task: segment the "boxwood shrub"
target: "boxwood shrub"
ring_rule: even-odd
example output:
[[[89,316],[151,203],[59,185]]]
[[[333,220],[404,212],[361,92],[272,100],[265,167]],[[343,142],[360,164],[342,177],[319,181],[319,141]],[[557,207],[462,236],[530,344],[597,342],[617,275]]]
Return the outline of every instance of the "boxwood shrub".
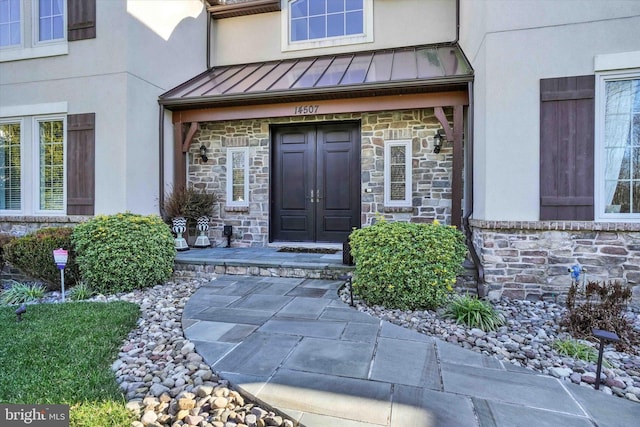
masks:
[[[383,305],[388,308],[411,309],[434,309],[444,304],[452,293],[455,282],[466,253],[463,234],[454,227],[442,225],[438,223],[426,224],[381,221],[371,226],[356,230],[350,234],[351,251],[356,263],[356,268],[353,283],[354,292],[370,304]]]
[[[63,248],[69,250],[69,258],[65,270],[65,287],[74,285],[79,279],[79,270],[75,260],[75,253],[71,238],[73,230],[68,227],[49,227],[37,230],[25,236],[16,238],[4,246],[4,256],[7,261],[27,276],[45,283],[49,290],[59,290],[61,286],[60,279],[60,271],[54,262],[53,249]]]
[[[103,215],[97,216],[75,227],[73,235],[73,240],[77,254],[77,260],[83,281],[93,290],[98,293],[109,294],[129,291],[159,284],[165,281],[171,276],[176,252],[172,235],[168,226],[156,215],[145,216],[129,213],[121,213],[107,216]]]

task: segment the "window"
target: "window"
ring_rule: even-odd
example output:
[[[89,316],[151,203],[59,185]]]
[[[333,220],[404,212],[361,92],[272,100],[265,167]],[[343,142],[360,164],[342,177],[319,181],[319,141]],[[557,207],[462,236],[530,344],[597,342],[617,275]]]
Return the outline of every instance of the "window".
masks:
[[[0,62],[61,55],[68,54],[68,41],[84,40],[96,37],[96,0],[0,0]]]
[[[64,0],[38,0],[38,12],[37,16],[38,24],[38,41],[43,42],[48,41],[63,40],[65,35],[65,27],[64,22],[65,18],[64,7]]]
[[[411,141],[389,141],[385,143],[384,164],[385,205],[386,206],[400,206],[407,207],[412,205],[411,196],[412,192],[411,145]]]
[[[360,43],[373,42],[373,33],[372,29],[373,21],[373,0],[286,0],[282,8],[282,26],[284,30],[282,50],[294,50]]]
[[[21,0],[0,0],[0,47],[15,46],[21,44]]]
[[[38,210],[43,211],[64,211],[64,125],[63,120],[54,120],[46,119],[37,121],[38,135],[39,161],[39,195]]]
[[[597,93],[598,98],[596,122],[599,126],[596,151],[598,170],[599,203],[597,208],[600,217],[608,219],[640,219],[640,70],[635,71],[606,73],[599,75]]]
[[[66,153],[67,147],[66,130],[66,116],[61,115],[51,116],[35,116],[0,119],[0,212],[7,215],[54,214],[64,214],[66,209]]]
[[[8,210],[21,211],[21,173],[22,169],[21,158],[21,122],[10,122],[6,123],[0,123],[0,210]]]
[[[227,152],[227,206],[245,207],[249,205],[248,200],[249,194],[248,190],[249,186],[248,159],[249,155],[248,147],[242,148],[229,148]]]

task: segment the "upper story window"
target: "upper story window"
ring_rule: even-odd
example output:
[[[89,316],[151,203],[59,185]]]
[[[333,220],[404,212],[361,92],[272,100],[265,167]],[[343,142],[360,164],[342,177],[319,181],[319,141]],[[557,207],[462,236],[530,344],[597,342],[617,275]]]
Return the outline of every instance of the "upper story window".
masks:
[[[39,0],[37,17],[38,21],[38,41],[41,42],[59,40],[63,40],[65,37],[65,27],[64,23],[65,19],[64,6],[64,0]]]
[[[293,50],[343,45],[369,42],[373,42],[373,0],[286,0],[282,6],[283,27],[283,50]]]
[[[0,62],[21,60],[51,56],[64,55],[68,53],[68,41],[84,40],[96,37],[96,0],[0,0]]]
[[[22,40],[21,31],[22,25],[21,14],[21,0],[0,0],[0,47],[13,46],[20,45]]]

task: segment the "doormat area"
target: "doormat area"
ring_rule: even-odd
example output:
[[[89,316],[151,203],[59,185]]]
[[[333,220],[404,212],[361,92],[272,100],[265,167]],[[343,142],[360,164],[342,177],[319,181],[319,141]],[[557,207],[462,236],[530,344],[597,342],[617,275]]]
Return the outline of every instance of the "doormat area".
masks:
[[[340,251],[338,249],[320,248],[288,247],[281,247],[277,252],[300,253],[328,254],[334,254]]]

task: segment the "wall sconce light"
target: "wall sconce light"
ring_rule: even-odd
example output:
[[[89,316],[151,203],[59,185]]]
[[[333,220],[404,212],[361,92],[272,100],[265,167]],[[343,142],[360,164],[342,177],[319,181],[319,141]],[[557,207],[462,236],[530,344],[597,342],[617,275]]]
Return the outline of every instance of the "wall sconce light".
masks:
[[[447,138],[446,137],[443,129],[439,129],[434,136],[434,153],[439,153],[442,145],[442,141]]]
[[[206,163],[208,160],[208,158],[206,154],[207,150],[205,145],[201,145],[199,150],[202,161]]]

